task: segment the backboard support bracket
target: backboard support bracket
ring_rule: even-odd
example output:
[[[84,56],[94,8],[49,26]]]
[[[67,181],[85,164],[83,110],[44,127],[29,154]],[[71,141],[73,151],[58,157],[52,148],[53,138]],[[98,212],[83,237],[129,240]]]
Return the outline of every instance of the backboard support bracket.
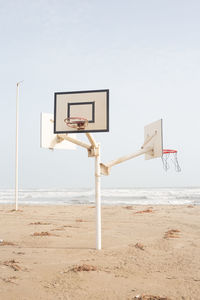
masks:
[[[155,131],[150,137],[149,134],[146,138],[146,139],[141,147],[141,149],[144,149],[145,146],[148,145],[149,142],[156,136],[157,132],[157,130],[155,130]]]
[[[58,134],[59,137],[63,138],[63,139],[75,144],[84,148],[89,149],[91,148],[91,145],[88,144],[81,141],[77,139],[73,138],[67,134]]]
[[[59,143],[60,143],[64,140],[66,140],[74,144],[82,147],[88,150],[88,157],[94,157],[99,155],[99,144],[96,143],[96,142],[90,133],[86,133],[86,135],[88,138],[90,142],[90,145],[79,140],[71,137],[72,136],[68,136],[68,134],[57,134],[52,142],[50,147],[48,148],[51,150],[53,150],[55,146]]]
[[[112,167],[119,164],[131,159],[135,158],[142,155],[146,153],[153,153],[153,148],[151,147],[146,147],[144,148],[139,150],[131,154],[120,157],[118,159],[110,161],[109,163],[105,164],[101,163],[100,165],[101,169],[101,174],[106,176],[110,175],[111,167]]]

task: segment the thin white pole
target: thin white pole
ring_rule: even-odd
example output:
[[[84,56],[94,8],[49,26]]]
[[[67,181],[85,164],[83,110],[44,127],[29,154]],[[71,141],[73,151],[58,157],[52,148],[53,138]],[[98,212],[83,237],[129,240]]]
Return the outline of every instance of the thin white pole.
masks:
[[[99,149],[99,151],[98,155],[95,156],[95,193],[96,211],[96,248],[97,250],[101,250],[101,188],[100,184],[101,182],[100,163],[100,145],[98,145]]]
[[[16,158],[15,163],[16,161],[15,170],[15,209],[18,210],[18,140],[19,122],[19,86],[22,81],[21,81],[17,83],[16,94]]]

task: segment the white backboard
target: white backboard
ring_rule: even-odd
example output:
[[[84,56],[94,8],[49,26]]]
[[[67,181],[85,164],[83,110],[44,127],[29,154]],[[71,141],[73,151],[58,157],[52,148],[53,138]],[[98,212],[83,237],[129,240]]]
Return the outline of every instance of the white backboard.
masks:
[[[54,133],[71,133],[98,132],[104,132],[109,131],[109,90],[91,90],[89,91],[60,92],[55,93],[54,104],[54,121],[55,119],[54,128]],[[76,117],[88,119],[88,123],[85,129],[78,130],[67,125],[64,120],[71,117],[73,118]]]
[[[154,158],[161,157],[163,154],[163,143],[162,124],[162,119],[147,125],[144,129],[144,141],[145,147],[152,147],[153,149],[153,151],[145,154],[145,158],[146,160]]]
[[[55,149],[61,149],[74,150],[76,149],[76,145],[72,143],[65,140],[57,144],[55,144],[57,134],[54,134],[53,128],[54,126],[53,114],[45,113],[41,113],[41,130],[40,143],[42,148]]]

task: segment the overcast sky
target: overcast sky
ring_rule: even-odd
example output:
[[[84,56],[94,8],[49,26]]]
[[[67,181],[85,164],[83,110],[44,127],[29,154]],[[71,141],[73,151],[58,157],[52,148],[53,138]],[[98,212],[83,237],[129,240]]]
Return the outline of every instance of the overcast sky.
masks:
[[[177,149],[182,172],[177,174],[172,167],[167,174],[163,169],[161,159],[147,161],[140,157],[113,168],[110,176],[102,179],[102,187],[164,187],[199,186],[200,174],[200,142],[199,138],[200,122],[200,0],[129,0],[117,1],[77,0],[0,1],[0,46],[1,126],[0,188],[14,188],[15,176],[15,124],[16,82],[24,80],[20,87],[20,102],[19,113],[20,117],[19,134],[19,188],[45,188],[94,187],[94,158],[88,158],[86,150],[80,148],[75,151],[59,150],[51,151],[40,148],[40,112],[53,113],[54,105],[54,92],[100,89],[110,89],[110,133],[95,133],[95,139],[101,143],[102,161],[105,162],[138,150],[143,143],[143,129],[145,125],[162,118],[163,122],[164,148]],[[81,140],[85,137],[80,135]]]

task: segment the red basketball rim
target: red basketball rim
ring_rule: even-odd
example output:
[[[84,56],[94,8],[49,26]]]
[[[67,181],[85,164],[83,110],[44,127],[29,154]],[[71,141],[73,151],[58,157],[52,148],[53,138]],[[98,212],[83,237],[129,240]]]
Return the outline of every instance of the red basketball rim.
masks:
[[[169,149],[163,149],[163,154],[172,153],[177,153],[177,150]]]
[[[88,120],[86,118],[80,117],[67,117],[64,121],[68,127],[74,128],[78,130],[84,130],[85,128],[88,124]]]

